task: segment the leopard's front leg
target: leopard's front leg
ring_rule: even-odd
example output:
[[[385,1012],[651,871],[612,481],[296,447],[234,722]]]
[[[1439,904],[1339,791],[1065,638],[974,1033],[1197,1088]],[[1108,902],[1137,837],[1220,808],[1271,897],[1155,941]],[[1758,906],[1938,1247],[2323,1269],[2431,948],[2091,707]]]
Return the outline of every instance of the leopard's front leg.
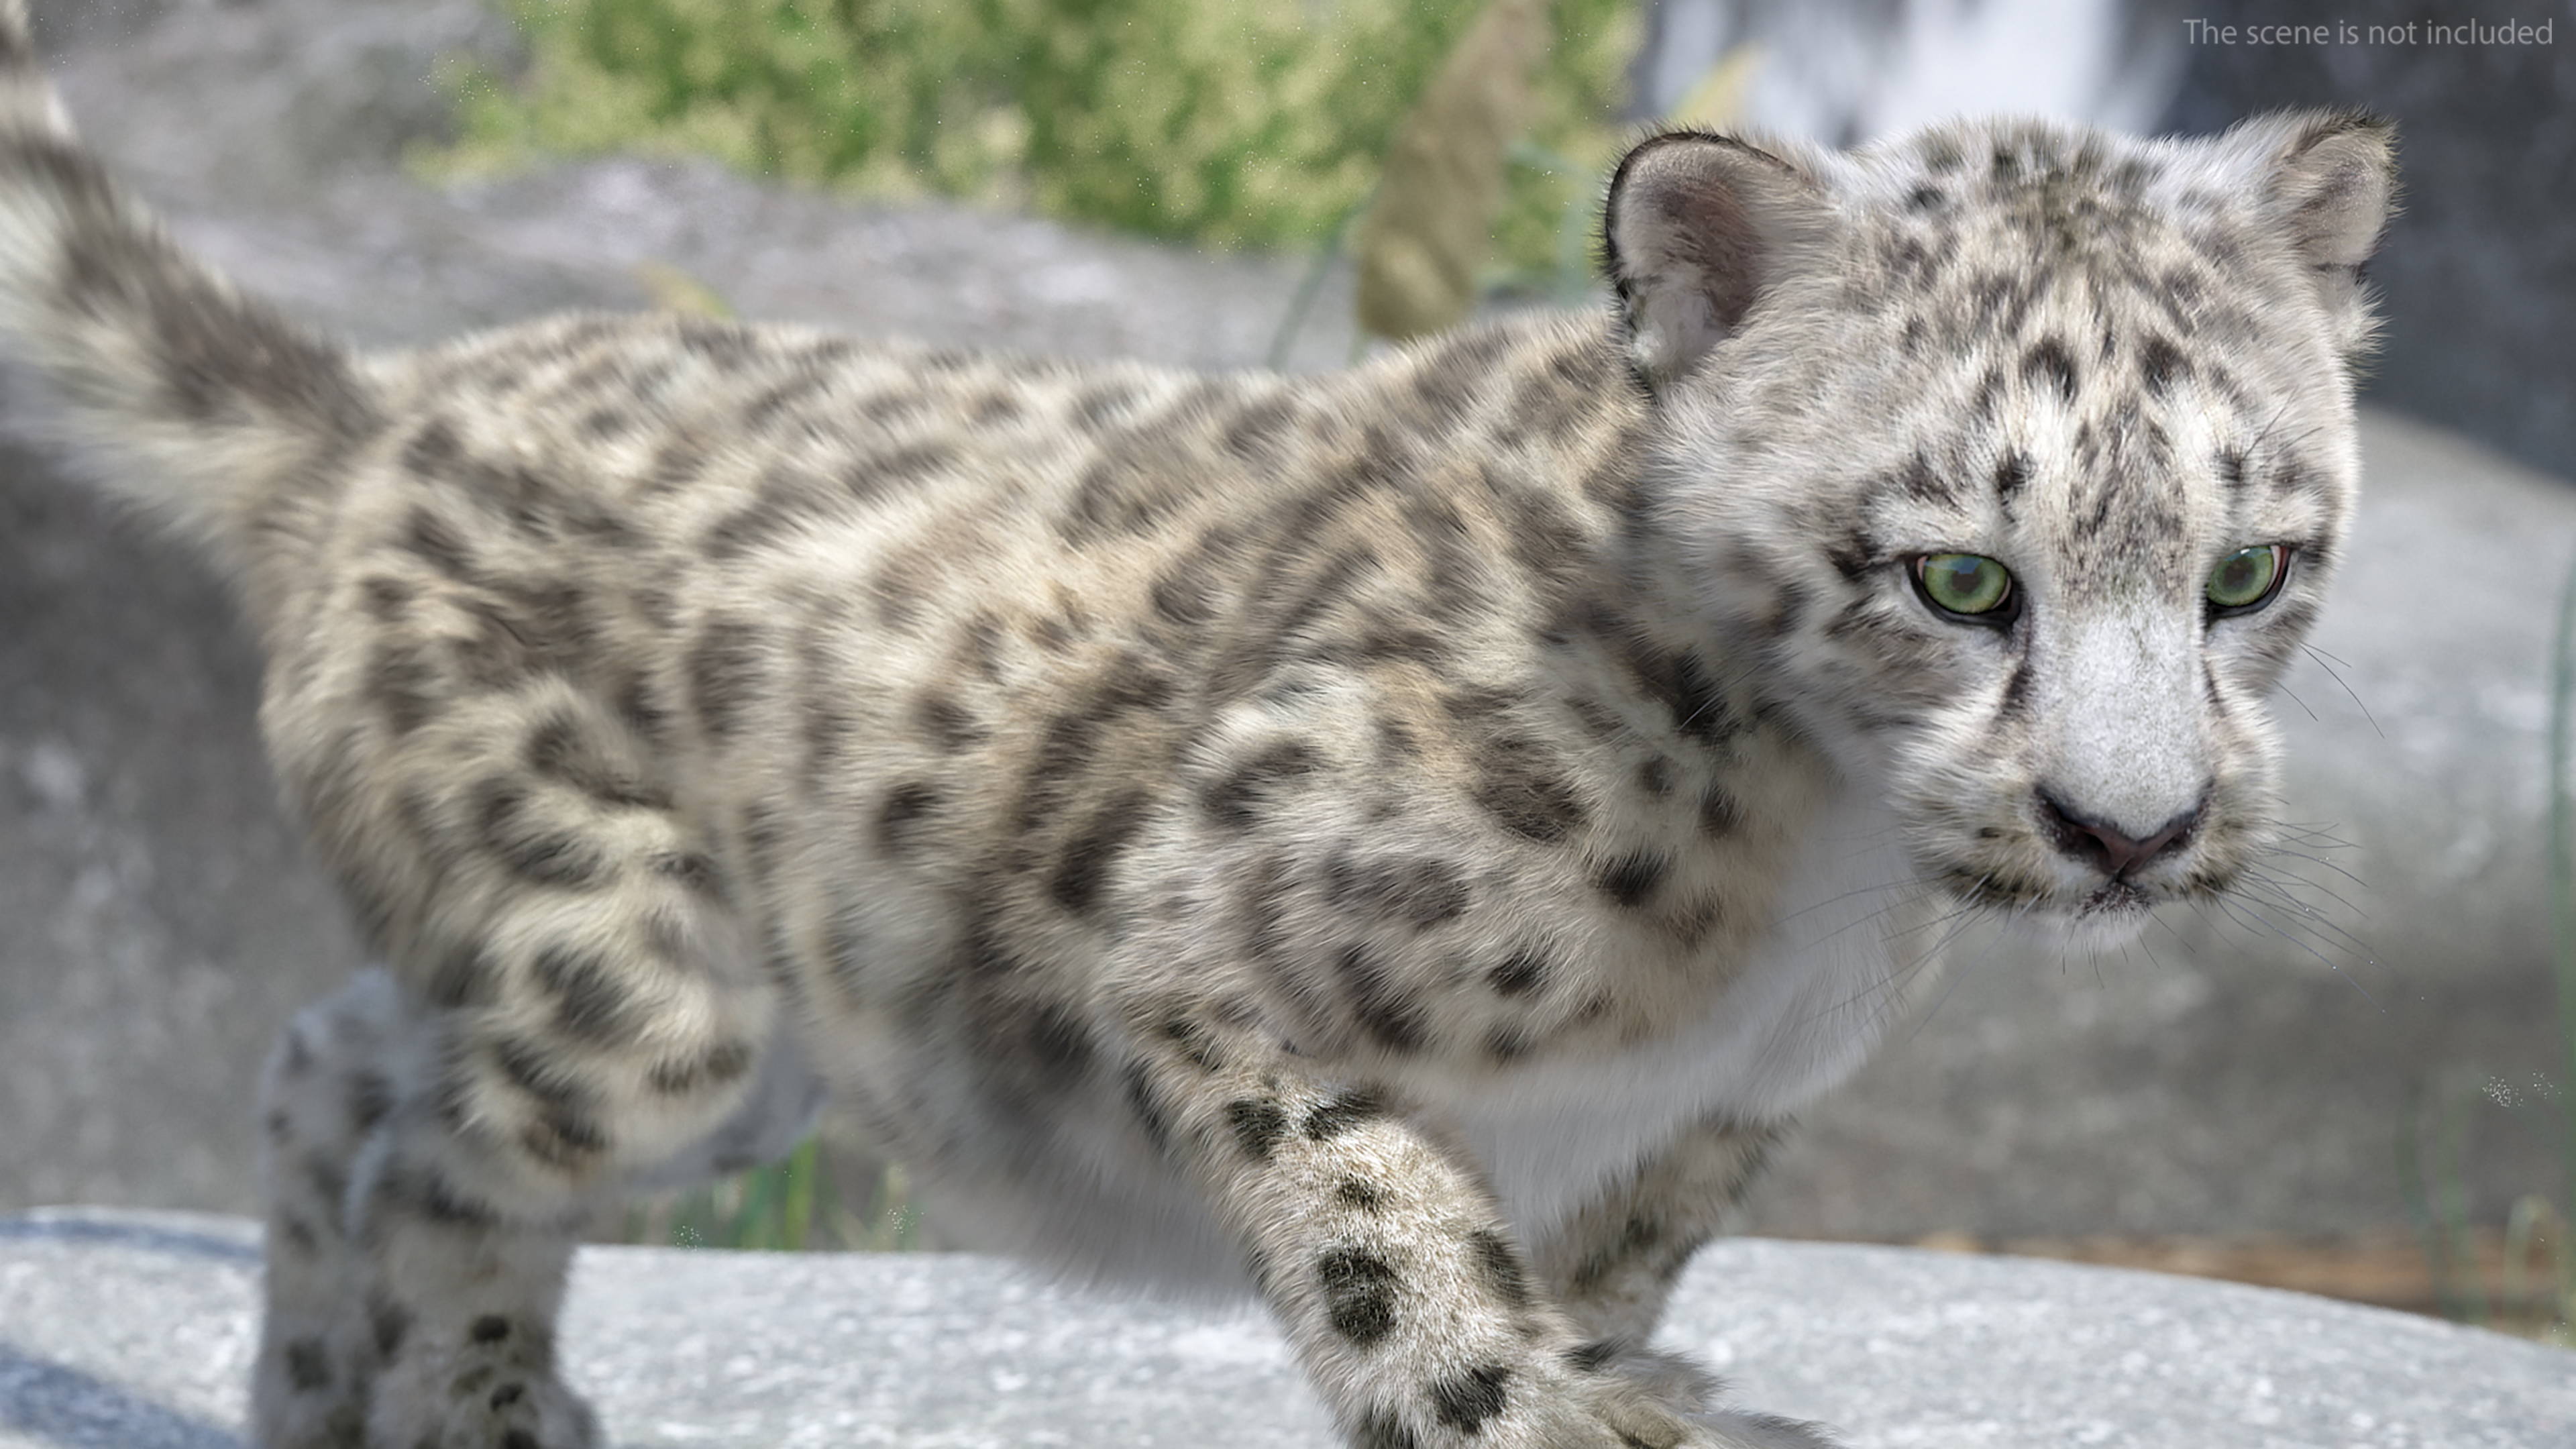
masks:
[[[1583,1335],[1580,1357],[1650,1386],[1665,1401],[1688,1404],[1693,1420],[1765,1449],[1810,1449],[1830,1442],[1815,1426],[1717,1407],[1718,1380],[1685,1356],[1655,1351],[1650,1345],[1674,1284],[1698,1248],[1723,1230],[1726,1215],[1737,1206],[1781,1132],[1778,1126],[1748,1123],[1721,1114],[1703,1118],[1617,1176],[1534,1247],[1534,1267]]]
[[[1127,1080],[1129,1106],[1159,1147],[1193,1177],[1230,1233],[1300,1362],[1352,1444],[1363,1449],[1576,1449],[1580,1446],[1708,1449],[1760,1443],[1691,1416],[1702,1408],[1695,1385],[1658,1385],[1604,1354],[1534,1269],[1472,1161],[1435,1123],[1368,1081],[1339,1078],[1209,1016],[1167,1006],[1134,1012]]]

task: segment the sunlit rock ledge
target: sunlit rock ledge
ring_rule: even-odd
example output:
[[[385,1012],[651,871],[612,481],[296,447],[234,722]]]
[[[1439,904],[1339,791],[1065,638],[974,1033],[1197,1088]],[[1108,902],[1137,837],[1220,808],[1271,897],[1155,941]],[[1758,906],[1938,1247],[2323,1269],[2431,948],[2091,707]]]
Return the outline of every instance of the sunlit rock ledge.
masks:
[[[2288,1293],[2120,1270],[1882,1247],[1737,1239],[1704,1251],[1680,1286],[1663,1339],[1722,1370],[1745,1405],[1834,1425],[1850,1449],[1964,1445],[1984,1449],[2346,1449],[2565,1449],[2576,1444],[2576,1354],[2445,1323]],[[577,1264],[565,1345],[570,1378],[596,1401],[613,1444],[725,1449],[892,1444],[921,1449],[1035,1445],[1330,1449],[1330,1427],[1259,1314],[1055,1290],[1005,1261],[972,1254],[761,1254],[615,1247],[585,1249]],[[0,1220],[0,1449],[235,1449],[241,1445],[260,1258],[253,1223],[208,1215],[60,1209]]]

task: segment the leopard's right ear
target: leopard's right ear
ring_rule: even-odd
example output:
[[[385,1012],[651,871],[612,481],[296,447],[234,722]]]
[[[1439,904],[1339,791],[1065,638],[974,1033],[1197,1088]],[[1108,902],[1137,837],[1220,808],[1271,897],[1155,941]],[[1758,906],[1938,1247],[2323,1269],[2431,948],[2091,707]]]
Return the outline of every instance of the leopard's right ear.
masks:
[[[1658,392],[1740,328],[1745,318],[1795,258],[1821,248],[1833,225],[1833,207],[1819,178],[1799,162],[1732,136],[1681,130],[1652,137],[1630,150],[1612,177],[1604,218],[1606,271],[1620,301],[1632,362]]]

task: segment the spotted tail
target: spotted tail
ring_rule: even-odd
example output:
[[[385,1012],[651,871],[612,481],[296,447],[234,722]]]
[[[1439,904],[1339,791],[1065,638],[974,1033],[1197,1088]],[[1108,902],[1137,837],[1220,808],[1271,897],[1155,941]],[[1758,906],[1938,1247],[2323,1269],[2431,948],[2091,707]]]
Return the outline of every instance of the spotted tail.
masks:
[[[24,0],[0,0],[0,333],[13,351],[48,381],[60,407],[47,420],[92,460],[109,489],[212,553],[257,596],[283,584],[278,553],[306,540],[320,520],[313,509],[330,460],[376,430],[378,408],[365,376],[346,349],[299,328],[181,252],[156,219],[80,141],[35,55]]]

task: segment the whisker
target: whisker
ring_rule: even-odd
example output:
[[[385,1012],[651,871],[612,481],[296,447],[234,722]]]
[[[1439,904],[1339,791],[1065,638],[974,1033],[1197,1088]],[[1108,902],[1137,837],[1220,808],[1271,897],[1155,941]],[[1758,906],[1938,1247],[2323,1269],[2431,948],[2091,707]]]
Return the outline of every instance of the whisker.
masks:
[[[2327,913],[2311,903],[2298,900],[2289,889],[2293,885],[2322,894],[2350,913],[2367,918],[2367,913],[2361,911],[2332,889],[2319,883],[2294,877],[2284,879],[2258,874],[2250,870],[2246,874],[2247,882],[2259,887],[2276,899],[2297,904],[2303,912],[2320,921],[2328,920]]]
[[[2304,852],[2274,847],[2266,855],[2302,860],[2309,862],[2343,877],[2358,889],[2367,891],[2371,888],[2366,880],[2322,857]],[[2357,907],[2352,907],[2357,913],[2367,915]],[[2339,902],[2350,906],[2350,902],[2343,902],[2337,897]]]
[[[2331,664],[2326,662],[2328,657],[2314,647],[2303,642],[2300,647],[2318,660],[2320,664],[2347,694],[2361,711],[2376,733],[2384,739],[2385,735],[2368,709],[2340,672]]]
[[[1906,1035],[1904,1044],[1910,1044],[1931,1020],[1937,1016],[1951,995],[1970,972],[1991,959],[2005,937],[2039,902],[2035,897],[2005,922],[1985,951],[1969,962],[1962,963],[1953,971],[1950,979],[1930,1008],[1923,1012]],[[1927,953],[1926,960],[1932,959],[1937,953]]]
[[[2360,983],[2339,965],[2290,933],[2281,929],[2241,900],[2221,898],[2222,906],[2232,917],[2247,920],[2304,951],[2343,979],[2370,1004],[2384,1015],[2388,1012]]]
[[[2279,822],[2276,827],[2285,837],[2314,848],[2351,850],[2358,848],[2357,844],[2331,833],[2333,826],[2323,823]]]

